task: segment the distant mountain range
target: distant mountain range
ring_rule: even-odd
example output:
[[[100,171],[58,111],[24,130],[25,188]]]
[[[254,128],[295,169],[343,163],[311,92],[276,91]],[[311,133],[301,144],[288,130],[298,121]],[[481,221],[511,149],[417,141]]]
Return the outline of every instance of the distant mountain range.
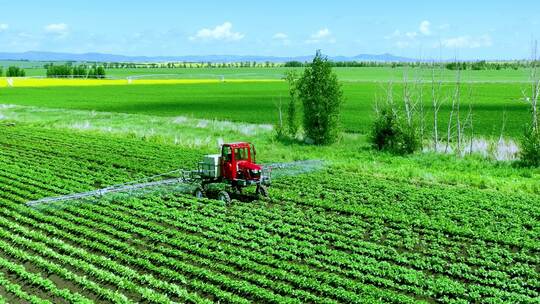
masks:
[[[0,60],[17,60],[40,61],[75,61],[98,62],[165,62],[169,61],[184,62],[243,62],[247,61],[266,62],[277,62],[298,61],[303,62],[312,60],[313,56],[280,57],[276,56],[224,55],[200,55],[178,56],[130,56],[99,53],[84,53],[80,54],[72,53],[44,52],[36,51],[30,51],[17,53],[0,52]],[[413,62],[417,59],[395,56],[387,53],[378,55],[370,54],[362,54],[355,56],[329,56],[330,59],[336,61],[366,61],[389,62]]]

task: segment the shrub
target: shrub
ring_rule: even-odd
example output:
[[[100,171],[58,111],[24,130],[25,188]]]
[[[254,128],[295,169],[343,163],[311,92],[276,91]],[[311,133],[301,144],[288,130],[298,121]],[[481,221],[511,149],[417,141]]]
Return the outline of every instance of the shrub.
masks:
[[[387,151],[392,153],[401,155],[413,153],[419,149],[421,145],[416,126],[409,126],[405,119],[399,116],[397,111],[392,106],[386,106],[376,111],[376,117],[373,124],[370,136],[370,140],[374,148],[380,151]]]
[[[528,167],[540,167],[540,132],[531,127],[527,128],[523,137],[520,143],[520,165]]]

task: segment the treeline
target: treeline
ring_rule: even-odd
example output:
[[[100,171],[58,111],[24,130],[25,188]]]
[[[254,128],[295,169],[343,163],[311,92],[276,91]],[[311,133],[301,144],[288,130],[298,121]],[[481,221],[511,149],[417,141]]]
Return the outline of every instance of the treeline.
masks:
[[[520,68],[527,68],[531,67],[531,62],[523,62],[519,61],[511,62],[488,62],[484,60],[476,61],[472,62],[462,61],[453,62],[445,64],[446,69],[453,70],[493,70],[512,69],[517,70]]]
[[[393,67],[416,66],[423,65],[419,62],[417,63],[411,62],[412,63],[398,62],[388,62],[366,61],[330,61],[329,59],[328,64],[332,67]],[[284,63],[284,67],[307,67],[311,66],[312,62],[289,61]]]
[[[6,77],[22,77],[26,76],[25,70],[19,67],[15,66],[10,66],[6,71]],[[0,77],[4,76],[3,75],[3,69],[4,68],[0,67]]]
[[[225,62],[221,63],[211,62],[177,62],[155,63],[134,63],[116,62],[102,63],[106,69],[136,68],[155,68],[153,69],[162,68],[238,68],[261,67],[278,67],[283,66],[283,63],[247,61],[246,61],[244,62]]]
[[[65,64],[63,65],[45,64],[44,67],[46,70],[46,76],[50,78],[89,78],[98,79],[105,78],[106,72],[104,66],[99,66],[95,65],[91,66],[83,65],[73,65]]]
[[[445,63],[444,65],[446,69],[453,70],[493,70],[512,69],[516,70],[520,68],[527,68],[531,67],[531,63],[526,61],[500,62],[488,62],[484,60],[480,61],[460,61]],[[430,62],[388,62],[366,61],[327,61],[333,67],[387,67],[391,68],[404,67],[423,67],[430,68],[433,64]],[[284,67],[308,67],[312,64],[309,62],[289,61],[284,63]]]
[[[146,68],[150,69],[195,68],[262,68],[285,67],[309,67],[312,62],[290,61],[284,63],[247,61],[241,62],[172,62],[150,63],[122,62],[87,62],[83,65],[87,70],[96,69],[96,74],[91,73],[90,75],[102,75],[97,72],[97,68],[102,67],[105,69],[125,69]],[[449,70],[494,70],[528,68],[532,65],[527,61],[491,62],[483,60],[481,61],[460,61],[444,63],[439,63]],[[408,62],[391,62],[369,61],[334,61],[328,60],[328,64],[332,67],[387,67],[391,68],[408,67],[423,67],[430,68],[433,62],[424,61]],[[63,76],[82,75],[81,73],[67,74],[67,68],[61,73],[60,68],[55,75]],[[76,62],[69,61],[63,65],[75,69],[82,65],[75,65]],[[46,69],[54,64],[52,62],[44,65]],[[53,65],[57,68],[62,65]]]

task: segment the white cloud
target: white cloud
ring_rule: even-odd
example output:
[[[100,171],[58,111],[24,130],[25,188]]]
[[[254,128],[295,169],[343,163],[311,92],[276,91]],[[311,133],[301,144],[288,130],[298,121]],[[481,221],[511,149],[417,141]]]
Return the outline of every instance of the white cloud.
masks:
[[[419,26],[418,31],[413,31],[403,32],[399,30],[396,29],[393,33],[384,37],[385,39],[389,40],[396,39],[401,40],[400,44],[404,45],[405,43],[404,39],[405,40],[414,40],[420,36],[420,35],[427,36],[431,35],[432,34],[431,27],[431,23],[426,20],[421,22]]]
[[[61,35],[65,35],[69,31],[68,26],[67,24],[63,23],[53,23],[55,24],[50,24],[45,26],[44,29],[47,33],[49,33]]]
[[[8,24],[4,24],[0,23],[0,32],[6,31],[9,27],[9,26]]]
[[[286,46],[291,44],[291,43],[290,39],[289,39],[287,34],[281,32],[277,32],[279,33],[274,34],[272,38],[273,40],[278,41],[279,41],[279,43]]]
[[[279,32],[279,33],[274,34],[272,38],[278,40],[284,40],[288,38],[288,35],[284,33]]]
[[[310,39],[306,40],[306,43],[311,44],[326,42],[327,43],[334,43],[337,41],[336,40],[332,35],[331,31],[327,28],[323,28],[314,33],[310,36]]]
[[[311,35],[311,38],[314,39],[319,39],[319,40],[327,37],[331,35],[331,33],[328,28],[323,28],[325,29],[321,29],[315,33]]]
[[[431,31],[430,26],[431,28],[431,24],[429,21],[425,20],[420,23],[419,28],[420,33],[426,36],[427,36],[431,35]]]
[[[483,35],[478,37],[474,37],[467,35],[462,36],[444,39],[441,42],[442,46],[449,48],[474,48],[489,47],[493,45],[491,37],[488,35]]]
[[[245,35],[241,33],[232,31],[232,23],[228,22],[225,22],[221,25],[219,25],[212,29],[204,28],[200,30],[193,36],[189,37],[190,40],[214,40],[233,41],[237,41],[243,39]]]

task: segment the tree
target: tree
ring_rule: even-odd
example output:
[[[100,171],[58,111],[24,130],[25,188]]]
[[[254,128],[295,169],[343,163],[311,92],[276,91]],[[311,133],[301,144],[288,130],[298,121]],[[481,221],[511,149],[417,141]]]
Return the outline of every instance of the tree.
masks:
[[[11,66],[7,69],[6,73],[6,77],[24,77],[25,75],[25,70],[16,66]]]
[[[342,89],[338,81],[336,74],[332,72],[332,68],[326,57],[318,50],[311,64],[304,71],[303,75],[298,79],[296,87],[297,87],[298,98],[302,101],[304,111],[303,124],[306,136],[306,140],[315,144],[329,144],[333,142],[337,139],[341,106],[343,99]]]
[[[105,70],[103,66],[98,66],[96,70],[97,78],[105,78]]]
[[[299,126],[298,125],[296,104],[297,106],[297,91],[296,87],[298,76],[295,71],[287,71],[285,74],[285,79],[289,85],[289,102],[287,108],[287,131],[289,135],[293,138],[297,136]]]

